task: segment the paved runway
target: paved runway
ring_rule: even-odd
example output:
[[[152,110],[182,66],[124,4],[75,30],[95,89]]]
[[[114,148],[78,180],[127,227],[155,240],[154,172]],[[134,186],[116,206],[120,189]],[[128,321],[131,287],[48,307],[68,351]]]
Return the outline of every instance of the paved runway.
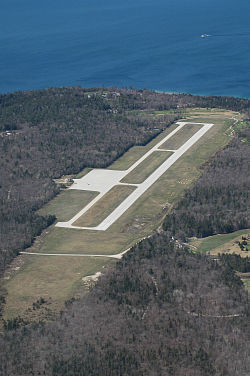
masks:
[[[120,218],[124,212],[128,210],[141,195],[157,181],[178,159],[202,137],[214,124],[196,123],[202,125],[202,128],[198,131],[186,142],[177,150],[150,175],[143,183],[139,184],[137,188],[110,214],[96,227],[84,227],[74,226],[73,223],[79,218],[91,207],[109,190],[115,185],[120,184],[119,181],[120,180],[135,168],[152,153],[160,149],[161,144],[162,145],[171,137],[189,122],[178,122],[179,126],[151,149],[128,169],[125,171],[114,171],[113,177],[111,185],[104,181],[103,184],[106,188],[93,200],[68,222],[58,222],[55,226],[62,227],[80,229],[103,231],[107,230],[110,226]],[[87,182],[89,173],[82,178],[82,189],[90,190]],[[100,180],[97,172],[96,177],[96,187],[98,184],[98,188],[100,191]],[[91,190],[98,190],[95,187],[95,181],[92,181]],[[106,176],[102,173],[102,178]],[[117,182],[115,174],[119,180]],[[194,125],[194,122],[190,123]],[[92,171],[98,171],[97,169]],[[104,170],[98,170],[101,171],[106,171]]]

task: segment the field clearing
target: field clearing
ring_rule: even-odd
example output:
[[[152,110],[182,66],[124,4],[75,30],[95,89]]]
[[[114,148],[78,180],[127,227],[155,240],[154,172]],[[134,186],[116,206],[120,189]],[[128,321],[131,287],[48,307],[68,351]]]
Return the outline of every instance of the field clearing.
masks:
[[[93,227],[98,225],[104,219],[126,198],[136,189],[132,186],[122,185],[115,186],[108,192],[95,204],[84,214],[75,222],[72,224],[75,226],[80,226],[85,227],[83,226]]]
[[[191,137],[202,128],[202,125],[196,124],[188,124],[178,132],[164,143],[161,147],[162,148],[160,149],[175,150],[179,148]]]
[[[38,252],[45,253],[67,253],[90,254],[110,255],[119,253],[127,249],[159,227],[168,211],[184,193],[187,188],[202,174],[201,166],[214,154],[231,140],[227,132],[229,128],[234,122],[232,118],[236,113],[221,111],[196,110],[196,117],[189,111],[185,115],[189,121],[203,122],[216,124],[199,140],[177,161],[106,231],[100,231],[82,230],[53,227],[42,241],[42,245]],[[6,306],[6,314],[14,316],[26,299],[31,304],[44,294],[31,285],[39,287],[41,279],[44,290],[53,298],[53,309],[57,312],[64,306],[63,301],[75,294],[80,283],[76,276],[72,277],[70,270],[74,270],[75,265],[79,264],[79,273],[93,274],[101,270],[104,265],[112,260],[104,258],[74,257],[34,256],[26,256],[31,266],[24,267],[5,284],[9,294]],[[153,146],[176,128],[176,123],[146,145],[132,148],[108,168],[113,169],[127,169]],[[90,259],[93,272],[86,271]],[[64,267],[69,271],[66,279],[63,274]],[[53,274],[54,282],[49,281]],[[48,267],[48,274],[46,274],[46,267]],[[64,287],[60,290],[60,283]],[[20,279],[19,274],[24,274]],[[25,311],[25,317],[29,314]],[[20,291],[18,295],[15,290]]]
[[[220,234],[199,239],[191,239],[189,243],[191,246],[196,247],[196,251],[204,253],[206,252],[214,256],[218,255],[218,253],[235,253],[239,254],[243,257],[250,256],[250,252],[242,252],[239,247],[235,243],[236,241],[240,241],[242,236],[250,236],[250,229],[244,229],[232,233],[226,234]]]
[[[67,221],[69,220],[98,195],[98,192],[78,190],[65,190],[57,196],[42,208],[38,213],[42,215],[54,214],[59,221]]]
[[[222,146],[226,145],[232,139],[223,132],[234,122],[232,120],[227,123],[228,117],[222,117],[217,115],[217,117],[214,121],[216,125],[212,128],[191,148],[154,184],[135,202],[133,206],[124,213],[117,222],[112,225],[106,232],[98,231],[55,228],[46,238],[40,250],[43,253],[76,253],[115,254],[123,251],[132,245],[138,240],[147,235],[159,226],[167,211],[184,193],[185,190],[199,177],[202,172],[200,166]],[[206,116],[202,117],[199,122],[210,122],[206,112]]]
[[[190,239],[189,242],[193,251],[196,252],[206,253],[213,257],[216,257],[220,254],[236,254],[242,257],[250,257],[250,248],[249,244],[250,236],[250,229],[244,229],[232,233],[226,234],[220,234],[212,236],[206,238],[196,239]],[[235,272],[241,279],[244,284],[246,289],[250,292],[250,273],[245,273]],[[244,250],[242,251],[239,246],[237,242],[242,242],[242,237],[247,238],[247,247],[249,251]]]
[[[141,163],[133,170],[120,181],[124,183],[138,184],[142,183],[147,177],[151,175],[153,171],[161,165],[164,161],[168,159],[171,154],[172,156],[172,152],[165,152],[155,151]]]
[[[193,117],[194,117],[198,115],[203,115],[215,116],[217,117],[218,115],[227,116],[231,113],[237,114],[232,111],[223,109],[215,108],[194,108],[190,109],[186,109],[184,114]]]
[[[47,236],[39,252],[44,253],[60,253],[97,254],[110,255],[120,253],[120,251],[128,248],[130,244],[130,236],[121,230],[117,232],[111,230],[105,231],[82,230],[66,228],[55,227]],[[133,235],[131,239],[135,239]]]
[[[80,258],[67,258],[56,256],[47,257],[45,256],[33,256],[21,255],[24,260],[24,265],[19,272],[11,279],[4,282],[4,285],[8,292],[6,308],[4,314],[4,319],[10,319],[19,315],[25,319],[33,320],[53,318],[63,307],[65,300],[84,295],[87,291],[86,287],[82,280],[83,277],[94,274],[113,261],[106,258],[92,258],[88,257]],[[46,302],[39,307],[33,310],[33,304],[42,297]]]

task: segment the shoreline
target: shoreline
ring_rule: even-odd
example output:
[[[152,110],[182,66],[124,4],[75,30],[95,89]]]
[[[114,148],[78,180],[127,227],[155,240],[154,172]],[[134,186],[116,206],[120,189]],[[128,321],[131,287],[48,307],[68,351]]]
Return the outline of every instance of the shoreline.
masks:
[[[212,94],[214,93],[206,94],[200,94],[192,92],[182,91],[177,91],[161,90],[157,89],[133,87],[133,89],[137,90],[141,90],[143,89],[151,91],[157,93],[161,94],[176,95],[184,94],[189,95],[201,97],[223,97],[234,98],[250,100],[250,95],[249,97],[230,94]],[[37,88],[23,89],[18,89],[11,91],[0,91],[0,95],[5,96],[3,95],[8,95],[16,93],[20,93],[36,91],[41,91],[50,89],[55,88],[64,88],[68,87],[75,88],[80,86],[83,89],[102,88],[107,89],[113,87],[113,88],[122,89],[122,87],[115,86],[111,85],[102,87],[104,86],[101,85],[97,86],[84,86],[76,84],[72,85],[68,84],[64,84],[66,85],[50,86]],[[129,87],[128,90],[130,90]]]

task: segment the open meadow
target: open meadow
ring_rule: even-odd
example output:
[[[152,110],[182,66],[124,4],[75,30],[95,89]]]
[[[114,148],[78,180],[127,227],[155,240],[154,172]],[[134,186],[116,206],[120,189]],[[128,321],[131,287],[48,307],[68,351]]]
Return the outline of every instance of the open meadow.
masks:
[[[250,256],[247,251],[242,252],[237,244],[241,240],[242,236],[250,238],[250,229],[244,229],[238,231],[227,234],[220,234],[204,238],[194,239],[190,239],[189,244],[196,252],[208,253],[214,257],[220,253],[232,253],[239,254],[243,257]],[[250,245],[249,250],[250,252]]]
[[[233,254],[241,256],[242,258],[246,257],[250,257],[250,229],[245,229],[226,234],[220,234],[203,238],[197,239],[197,238],[189,240],[189,246],[193,252],[197,252],[206,253],[212,257],[215,258],[222,254]],[[241,273],[237,272],[237,273],[243,282],[246,288],[250,291],[250,273]]]

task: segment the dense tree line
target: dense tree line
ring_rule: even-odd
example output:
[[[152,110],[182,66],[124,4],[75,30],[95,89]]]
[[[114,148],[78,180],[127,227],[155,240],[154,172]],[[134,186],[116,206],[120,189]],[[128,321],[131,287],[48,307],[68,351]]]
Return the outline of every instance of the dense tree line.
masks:
[[[166,218],[163,232],[139,243],[102,277],[92,291],[84,298],[72,304],[55,323],[28,325],[20,317],[5,323],[5,330],[0,339],[0,375],[93,375],[116,376],[120,375],[231,376],[248,376],[250,367],[249,352],[249,306],[247,294],[234,270],[244,267],[238,259],[222,259],[217,262],[200,255],[190,253],[176,238],[185,239],[189,236],[200,236],[249,226],[249,145],[236,139],[224,150],[211,159],[204,169],[202,176]],[[249,101],[242,99],[160,94],[144,90],[86,90],[79,88],[62,88],[0,96],[1,121],[3,132],[1,143],[1,186],[0,190],[1,232],[2,257],[7,260],[22,246],[27,245],[42,228],[53,221],[53,217],[44,218],[36,215],[35,211],[58,192],[52,179],[66,173],[78,172],[83,166],[104,167],[133,144],[146,142],[157,134],[155,121],[136,113],[129,114],[128,110],[177,109],[194,106],[226,108],[249,111]],[[179,113],[170,117],[166,116],[163,121],[162,128],[166,127]],[[248,141],[248,130],[238,136]],[[6,130],[12,135],[6,136]]]
[[[81,117],[83,107],[90,114],[101,109],[108,112],[116,110],[120,113],[124,113],[127,110],[165,110],[198,107],[227,109],[246,113],[250,113],[249,99],[231,97],[201,96],[196,96],[188,94],[173,94],[161,93],[148,90],[144,90],[132,89],[128,90],[115,88],[103,89],[98,88],[86,89],[79,87],[73,87],[71,88],[52,88],[44,90],[21,92],[0,95],[0,130],[15,130],[23,127],[23,125],[36,126],[44,122],[49,122],[53,121],[58,123],[67,121],[72,122],[72,114],[77,115]],[[76,116],[73,121],[79,121]]]
[[[249,352],[249,307],[246,293],[239,278],[224,267],[204,256],[192,254],[162,233],[141,242],[101,278],[96,286],[87,297],[75,302],[55,323],[27,326],[14,330],[7,330],[0,340],[0,375],[80,375],[85,376],[151,375],[200,376],[217,375],[248,376],[250,367]]]
[[[59,192],[53,180],[61,175],[76,173],[85,167],[106,167],[114,160],[135,144],[144,144],[159,133],[159,120],[147,115],[147,110],[167,110],[172,109],[176,112],[161,117],[160,128],[163,129],[179,117],[182,109],[188,107],[199,106],[203,107],[214,106],[247,111],[249,107],[249,101],[245,99],[221,97],[201,97],[184,94],[167,94],[144,90],[120,90],[111,88],[106,90],[97,88],[90,89],[76,88],[53,88],[45,90],[18,92],[0,96],[0,246],[0,274],[5,266],[19,250],[30,245],[34,237],[46,226],[52,222],[53,218],[40,218],[34,212]],[[128,110],[139,110],[134,113]]]
[[[239,137],[242,139],[250,146],[250,127],[248,126],[249,127],[245,127],[245,128],[240,130],[238,133]]]
[[[204,237],[220,233],[227,233],[250,227],[250,176],[249,172],[250,158],[250,148],[248,144],[236,138],[222,151],[215,156],[205,168],[204,172],[192,188],[186,191],[184,196],[175,207],[174,212],[166,216],[163,226],[165,230],[179,238],[185,239],[193,236],[200,237]]]
[[[230,268],[237,271],[242,273],[246,273],[250,272],[250,259],[247,255],[247,257],[241,257],[240,255],[236,254],[221,254],[220,257],[220,262],[226,265]]]
[[[249,109],[249,101],[244,99],[221,97],[200,97],[183,94],[167,94],[144,90],[135,90],[101,89],[97,88],[87,89],[77,88],[54,88],[43,90],[13,93],[0,96],[0,275],[19,250],[30,246],[35,236],[39,235],[44,228],[53,222],[54,218],[50,216],[45,218],[36,214],[37,209],[54,197],[59,191],[53,180],[61,175],[76,173],[85,167],[106,167],[118,157],[135,144],[144,144],[166,127],[181,116],[182,108],[198,106],[204,107],[213,106],[243,110],[247,113]],[[156,119],[148,113],[153,110],[170,110],[174,110],[172,114],[167,114]]]
[[[3,131],[0,136],[0,273],[4,270],[5,266],[20,249],[30,246],[34,237],[40,234],[41,230],[53,222],[53,217],[46,218],[36,215],[37,210],[60,191],[52,179],[65,174],[75,174],[85,167],[106,167],[134,144],[144,144],[160,132],[158,123],[154,120],[134,114],[129,115],[122,109],[123,97],[130,97],[125,94],[119,96],[121,104],[116,106],[117,96],[111,92],[102,96],[102,91],[89,95],[84,89],[76,88],[62,88],[28,92],[20,92],[0,96],[0,127]],[[179,116],[171,113],[162,119],[161,128],[165,128]]]
[[[84,89],[80,87],[74,88],[53,88],[45,90],[12,93],[0,96],[0,223],[0,273],[4,270],[5,266],[19,250],[30,245],[34,237],[54,219],[42,218],[35,214],[36,210],[58,193],[58,189],[52,180],[64,174],[77,173],[86,166],[93,167],[106,167],[114,160],[135,144],[145,144],[160,131],[159,126],[159,120],[147,115],[148,110],[165,110],[174,109],[175,113],[166,115],[161,118],[160,128],[163,129],[179,117],[183,108],[197,106],[219,106],[247,111],[248,101],[244,99],[212,97],[200,97],[183,94],[167,94],[144,90],[92,89]],[[139,110],[134,113],[128,110]]]

